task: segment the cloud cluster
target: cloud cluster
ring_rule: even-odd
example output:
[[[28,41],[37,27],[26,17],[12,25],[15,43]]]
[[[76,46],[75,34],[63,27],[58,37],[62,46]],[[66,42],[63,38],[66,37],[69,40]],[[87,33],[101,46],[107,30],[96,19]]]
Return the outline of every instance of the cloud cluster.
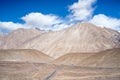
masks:
[[[36,27],[43,30],[51,30],[55,31],[56,30],[60,30],[68,27],[74,24],[79,21],[87,21],[92,23],[98,26],[102,26],[118,30],[120,29],[120,19],[109,17],[103,14],[98,14],[94,16],[93,17],[94,9],[93,4],[97,1],[95,0],[77,0],[79,1],[74,3],[68,7],[69,14],[67,15],[66,16],[64,19],[59,16],[52,14],[43,14],[39,12],[33,12],[26,15],[21,18],[24,22],[22,25],[22,23],[6,22],[0,22],[0,32],[4,30],[8,31],[13,30],[20,28],[34,28]]]
[[[103,14],[97,14],[99,15],[95,15],[89,22],[90,22],[98,26],[105,27],[118,30],[119,28],[120,30],[120,19],[115,18],[107,16]]]
[[[76,20],[81,21],[85,21],[90,19],[93,13],[94,9],[92,6],[96,1],[97,0],[78,0],[78,2],[75,2],[73,5],[69,6],[70,15],[67,16],[73,20],[73,21]]]
[[[23,25],[19,23],[7,22],[0,22],[0,28],[10,30],[14,30],[18,28],[25,28],[24,25]]]
[[[61,19],[57,16],[51,14],[45,15],[41,13],[31,13],[27,15],[23,17],[22,16],[22,20],[24,20],[26,25],[32,26],[35,27],[42,27],[54,25],[62,22],[62,20],[59,20]]]
[[[44,15],[46,14],[39,13],[35,12],[37,13],[31,12],[33,13],[30,13],[26,15],[21,18],[25,23],[24,24],[9,22],[0,22],[0,28],[10,30],[14,30],[20,28],[35,28],[35,27],[45,30],[53,30],[51,29],[56,30],[61,30],[59,29],[64,28],[68,26],[64,23],[65,22],[61,20],[63,19],[59,19],[61,18],[55,15],[50,14]]]

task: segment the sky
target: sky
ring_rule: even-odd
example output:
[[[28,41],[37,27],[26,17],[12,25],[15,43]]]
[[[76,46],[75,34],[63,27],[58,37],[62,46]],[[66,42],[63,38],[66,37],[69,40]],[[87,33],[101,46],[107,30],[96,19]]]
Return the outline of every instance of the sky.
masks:
[[[54,31],[63,29],[71,26],[72,25],[77,23],[78,22],[89,22],[94,24],[98,26],[110,28],[115,30],[120,31],[120,0],[0,0],[0,33],[8,33],[16,29],[21,28],[39,28],[43,30],[52,30]]]

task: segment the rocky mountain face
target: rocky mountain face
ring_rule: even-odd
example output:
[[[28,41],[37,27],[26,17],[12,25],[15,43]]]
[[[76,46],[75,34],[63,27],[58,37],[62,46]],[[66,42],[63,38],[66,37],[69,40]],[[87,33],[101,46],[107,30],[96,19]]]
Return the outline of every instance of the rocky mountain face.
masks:
[[[4,37],[7,35],[1,34],[0,35],[0,44],[1,46],[4,40]]]
[[[110,29],[98,27],[90,23],[79,23],[75,25],[74,25],[71,27],[67,28],[64,30],[59,31],[43,32],[36,30],[31,30],[33,29],[27,30],[21,29],[13,31],[13,32],[6,36],[1,46],[0,47],[2,49],[17,49],[15,48],[22,49],[36,49],[43,52],[44,53],[52,57],[57,58],[67,53],[90,52],[97,52],[102,51],[108,49],[115,48],[119,48],[120,46],[120,33],[116,31]]]
[[[98,27],[92,24],[88,23],[79,23],[75,25],[72,25],[74,26],[68,28],[64,30],[53,32],[48,32],[41,35],[33,39],[28,42],[24,43],[20,48],[31,49],[36,49],[41,51],[52,57],[57,58],[67,53],[82,52],[97,52],[102,51],[107,49],[116,48],[120,47],[120,33],[119,33],[116,31],[110,29]]]
[[[22,43],[33,38],[34,37],[41,34],[42,32],[39,31],[35,29],[25,29],[19,28],[21,29],[18,29],[14,31],[7,35],[6,35],[0,39],[1,45],[0,43],[0,48],[3,49],[11,49],[16,48],[21,45],[22,45]],[[1,37],[1,36],[0,35],[0,37]]]

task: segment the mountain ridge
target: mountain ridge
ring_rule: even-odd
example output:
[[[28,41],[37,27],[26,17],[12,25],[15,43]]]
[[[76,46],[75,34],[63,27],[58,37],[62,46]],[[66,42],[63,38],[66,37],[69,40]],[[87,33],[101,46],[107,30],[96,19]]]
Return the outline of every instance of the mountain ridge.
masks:
[[[67,53],[84,52],[97,52],[102,51],[107,49],[118,48],[120,47],[120,33],[114,30],[113,30],[106,28],[99,27],[94,25],[90,23],[86,23],[81,22],[83,23],[78,23],[74,25],[63,30],[58,31],[54,31],[44,32],[37,30],[37,33],[36,30],[32,32],[30,30],[27,34],[26,31],[23,31],[24,35],[22,33],[22,36],[19,34],[12,34],[11,32],[12,37],[14,35],[14,37],[7,38],[5,44],[0,47],[2,49],[35,49],[41,51],[46,54],[54,58],[57,58]],[[16,41],[16,36],[19,35],[18,39]],[[22,41],[18,40],[22,38],[24,41],[20,42]],[[16,45],[13,45],[13,43],[15,44],[16,42]],[[23,36],[23,38],[21,37]]]
[[[116,35],[120,35],[117,31],[111,30],[105,28],[101,28],[89,23],[79,23],[75,25],[74,25],[71,27],[67,28],[64,30],[52,32],[48,32],[43,34],[44,35],[39,36],[35,39],[27,43],[23,44],[21,48],[30,48],[37,49],[41,51],[42,51],[48,55],[53,57],[56,58],[70,52],[96,52],[101,51],[106,49],[110,49],[115,47],[117,47],[115,48],[120,47],[120,45],[116,46],[118,44],[120,44],[120,43],[113,43],[117,41],[119,41],[112,36]],[[114,42],[113,40],[114,38]]]
[[[47,55],[37,50],[31,49],[3,49],[5,50],[0,50],[0,61],[6,61],[21,62],[33,62],[46,63],[52,61],[53,59]]]
[[[52,62],[53,64],[64,65],[78,66],[87,67],[96,67],[111,68],[120,68],[120,57],[119,59],[120,55],[120,48],[113,48],[115,49],[110,49],[103,51],[95,53],[69,53],[62,56]]]

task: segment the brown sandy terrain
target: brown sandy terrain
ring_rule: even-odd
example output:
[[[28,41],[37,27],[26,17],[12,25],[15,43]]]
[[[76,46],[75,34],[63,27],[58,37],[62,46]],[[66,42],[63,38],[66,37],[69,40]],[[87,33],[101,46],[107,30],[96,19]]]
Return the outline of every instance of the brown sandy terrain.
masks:
[[[73,66],[57,65],[49,64],[37,63],[21,62],[0,62],[0,80],[120,80],[120,68],[104,68],[88,67]]]
[[[9,61],[22,62],[38,62],[42,63],[51,62],[49,61],[54,60],[52,58],[41,52],[37,50],[29,49],[19,49],[21,50],[17,49],[15,50],[0,50],[0,61]]]
[[[120,48],[115,48],[117,49],[111,49],[96,53],[71,53],[64,55],[61,57],[60,57],[53,62],[53,63],[57,64],[61,65],[59,64],[70,65],[84,66],[86,67],[102,67],[106,68],[104,67],[111,68],[111,67],[114,68],[112,67],[116,68],[120,68]]]
[[[83,55],[81,53],[80,55],[75,53],[73,54],[63,55],[65,56],[61,57],[54,61],[55,62],[57,62],[57,64],[45,63],[36,62],[28,61],[22,62],[18,60],[19,61],[6,61],[1,60],[0,63],[0,80],[120,80],[120,58],[119,53],[120,49],[110,49],[112,50],[107,50],[102,52],[93,54],[91,52],[91,55],[87,54],[87,53]],[[66,65],[67,61],[69,63],[70,61],[70,66],[69,64]],[[72,64],[71,66],[71,63],[75,63],[76,64]],[[66,63],[62,64],[60,64],[64,62]],[[29,53],[33,51],[28,50],[30,51]],[[97,64],[95,67],[94,64]],[[14,54],[13,52],[10,54]],[[34,57],[35,59],[35,56],[31,56]],[[69,59],[69,61],[66,60]],[[101,58],[102,55],[102,60]],[[80,60],[81,59],[83,60]],[[101,62],[98,62],[99,61]]]

